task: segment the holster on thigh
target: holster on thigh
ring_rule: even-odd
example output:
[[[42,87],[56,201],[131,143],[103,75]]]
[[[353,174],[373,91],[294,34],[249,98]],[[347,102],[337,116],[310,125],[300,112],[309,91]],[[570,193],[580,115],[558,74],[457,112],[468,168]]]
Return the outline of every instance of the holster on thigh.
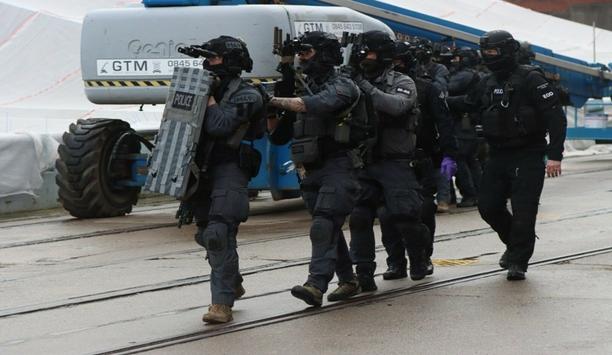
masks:
[[[423,198],[419,192],[415,189],[391,189],[385,192],[385,201],[386,211],[390,219],[395,220],[404,218],[409,219],[420,220],[421,212],[423,204]]]

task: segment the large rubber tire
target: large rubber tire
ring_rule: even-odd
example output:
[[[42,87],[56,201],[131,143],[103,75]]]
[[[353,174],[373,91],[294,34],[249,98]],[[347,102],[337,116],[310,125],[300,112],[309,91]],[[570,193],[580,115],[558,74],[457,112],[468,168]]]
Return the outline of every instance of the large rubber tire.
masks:
[[[70,125],[69,131],[63,134],[63,143],[58,147],[59,157],[55,164],[57,173],[56,182],[59,188],[58,194],[60,203],[72,215],[79,218],[98,218],[120,216],[131,212],[132,206],[136,204],[141,187],[121,187],[113,186],[114,180],[129,178],[130,174],[129,161],[117,159],[112,162],[111,169],[108,169],[109,160],[116,142],[123,133],[133,132],[128,123],[120,120],[106,119],[86,119]],[[126,139],[116,151],[120,154],[139,153],[141,144],[135,139]],[[108,170],[113,171],[113,176],[109,175]]]

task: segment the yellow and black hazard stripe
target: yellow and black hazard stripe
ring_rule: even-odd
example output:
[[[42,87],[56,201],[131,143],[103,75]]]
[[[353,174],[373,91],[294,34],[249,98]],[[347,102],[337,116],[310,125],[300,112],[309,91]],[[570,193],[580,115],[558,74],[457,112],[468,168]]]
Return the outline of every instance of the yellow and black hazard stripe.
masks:
[[[85,87],[168,87],[170,84],[170,80],[85,80]]]
[[[170,80],[85,80],[85,87],[102,87],[106,88],[125,87],[169,87],[171,82]],[[247,78],[246,81],[250,83],[255,85],[262,84],[270,84],[275,82],[278,78],[264,77],[260,77],[256,78]]]

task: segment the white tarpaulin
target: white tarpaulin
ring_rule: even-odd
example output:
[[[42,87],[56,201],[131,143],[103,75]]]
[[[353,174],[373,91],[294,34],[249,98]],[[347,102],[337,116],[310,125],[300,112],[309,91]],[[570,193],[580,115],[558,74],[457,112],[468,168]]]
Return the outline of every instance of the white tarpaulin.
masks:
[[[99,117],[124,119],[136,129],[158,129],[163,107],[146,107],[140,112],[138,106],[121,106],[117,105],[101,106],[90,103],[86,98],[80,70],[80,40],[82,19],[88,11],[99,8],[123,7],[140,4],[140,0],[115,1],[111,0],[0,0],[0,197],[21,193],[32,194],[42,183],[41,172],[52,167],[57,156],[57,142],[46,133],[58,136],[68,129],[69,124],[81,118]]]
[[[17,194],[33,194],[33,192],[41,187],[42,182],[41,172],[52,168],[55,160],[56,151],[58,146],[57,140],[50,135],[46,134],[10,133],[0,133],[0,198]]]
[[[138,106],[113,105],[103,106],[91,104],[86,98],[80,70],[80,47],[81,21],[88,11],[99,8],[123,7],[140,4],[139,0],[116,1],[110,0],[82,0],[78,1],[62,0],[0,0],[0,132],[26,131],[33,133],[59,133],[67,130],[68,125],[80,118],[100,117],[125,119],[137,129],[156,129],[159,125],[162,108],[149,106],[140,111]]]

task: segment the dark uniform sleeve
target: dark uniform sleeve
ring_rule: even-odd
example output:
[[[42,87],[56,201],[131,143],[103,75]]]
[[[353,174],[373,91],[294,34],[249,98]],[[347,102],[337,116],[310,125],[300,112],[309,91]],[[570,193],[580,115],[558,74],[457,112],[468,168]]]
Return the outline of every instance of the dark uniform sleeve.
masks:
[[[395,77],[393,84],[387,92],[380,90],[364,79],[359,82],[359,86],[367,94],[371,96],[374,110],[385,113],[393,117],[405,117],[407,113],[411,110],[417,101],[417,93],[416,86],[413,80],[406,75],[400,75]]]
[[[449,111],[445,96],[438,86],[434,85],[429,85],[430,89],[428,97],[428,103],[430,110],[438,131],[440,148],[444,154],[452,157],[456,156],[458,148],[457,147],[457,142],[454,135],[454,123]]]
[[[559,95],[555,88],[543,77],[541,73],[533,71],[527,77],[527,96],[541,118],[543,119],[549,134],[549,144],[547,148],[547,157],[552,160],[561,161],[564,148],[564,143],[566,136],[567,121],[559,99]]]
[[[474,90],[470,90],[468,94],[464,95],[447,97],[447,101],[448,105],[451,111],[459,113],[470,112],[477,112],[481,110],[481,99],[484,92],[486,88],[486,84],[487,80],[483,79],[475,86]]]
[[[311,96],[303,96],[302,99],[304,101],[307,112],[314,115],[323,114],[338,113],[352,105],[359,98],[359,89],[353,81],[343,76],[337,76],[334,80],[326,84],[322,90]]]
[[[240,125],[249,121],[253,113],[263,110],[263,100],[260,93],[254,88],[250,87],[246,87],[239,90],[230,97],[230,99],[223,103],[218,103],[207,108],[205,116],[204,127],[205,131],[210,135],[214,137],[228,137],[233,134]]]
[[[477,74],[467,70],[463,70],[450,77],[448,88],[449,94],[451,95],[466,94],[470,88],[476,80],[475,76],[477,76]]]
[[[443,65],[438,63],[434,63],[430,68],[429,72],[433,79],[432,84],[438,87],[444,93],[448,92],[449,79],[450,73],[448,69]]]

